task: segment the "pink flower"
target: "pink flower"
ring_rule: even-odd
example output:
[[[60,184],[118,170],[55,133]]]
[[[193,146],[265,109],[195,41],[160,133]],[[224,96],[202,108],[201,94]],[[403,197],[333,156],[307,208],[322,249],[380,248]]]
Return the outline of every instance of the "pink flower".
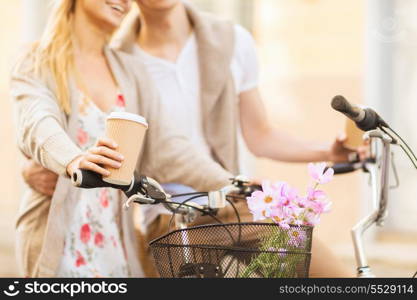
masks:
[[[320,221],[320,214],[317,214],[313,212],[307,212],[304,217],[304,219],[305,225],[312,226],[313,226],[317,225]]]
[[[107,189],[103,189],[100,191],[100,195],[99,197],[101,206],[104,208],[108,207],[109,203],[108,198],[108,191]]]
[[[87,223],[83,225],[82,226],[80,230],[80,239],[85,245],[90,239],[91,235],[91,231],[90,227],[88,223]]]
[[[253,192],[251,196],[247,198],[248,206],[250,210],[254,217],[254,221],[264,220],[269,217],[266,215],[268,209],[278,204],[277,197],[278,195],[276,190],[269,181],[263,181],[262,186],[262,191],[257,191]]]
[[[97,232],[94,237],[94,244],[98,247],[103,247],[104,239],[104,237],[102,233],[98,232]]]
[[[86,262],[84,258],[79,251],[76,251],[76,254],[77,258],[76,256],[75,266],[78,267],[83,266],[81,265],[86,265]]]
[[[309,187],[307,190],[307,199],[309,200],[313,200],[322,199],[326,198],[326,193],[325,195],[324,191],[313,189],[315,188]]]
[[[87,142],[89,138],[89,137],[86,131],[85,131],[81,128],[79,128],[77,132],[77,137],[78,145],[80,146],[84,146]]]
[[[298,191],[285,182],[279,182],[273,183],[266,181],[262,181],[262,191],[255,191],[247,200],[249,209],[253,216],[254,221],[264,220],[268,219],[274,222],[283,228],[290,229],[291,225],[299,226],[304,225],[315,226],[320,220],[320,214],[330,211],[331,202],[327,200],[326,194],[321,190],[314,188],[319,184],[330,182],[333,176],[333,169],[325,170],[327,164],[321,163],[319,164],[309,164],[308,169],[310,176],[315,180],[315,187],[309,187],[307,190],[307,195],[303,197],[299,196]]]
[[[311,208],[313,209],[314,213],[319,215],[323,213],[326,213],[330,211],[331,203],[331,202],[324,200],[317,200],[312,202]]]
[[[282,206],[278,206],[270,209],[268,209],[268,211],[267,215],[277,224],[281,227],[284,228],[289,228],[290,218],[291,220],[290,210],[286,207]]]
[[[307,238],[305,231],[294,229],[296,230],[289,231],[288,234],[290,235],[290,239],[287,245],[297,248],[303,245],[305,242]]]
[[[308,202],[307,206],[316,214],[320,214],[325,213],[330,211],[331,204],[332,203],[326,200],[326,195],[323,191],[317,190],[312,189],[314,188],[308,188],[308,192],[307,196]]]
[[[327,163],[318,163],[314,164],[309,162],[308,166],[308,170],[309,174],[317,184],[324,184],[329,182],[333,179],[334,171],[332,168],[328,168],[325,172],[326,164]]]

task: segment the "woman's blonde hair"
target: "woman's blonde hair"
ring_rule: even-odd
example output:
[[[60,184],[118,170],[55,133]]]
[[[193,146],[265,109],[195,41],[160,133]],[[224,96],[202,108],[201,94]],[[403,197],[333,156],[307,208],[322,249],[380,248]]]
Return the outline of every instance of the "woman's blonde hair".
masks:
[[[41,75],[47,70],[55,81],[56,89],[56,94],[60,107],[66,114],[70,114],[71,110],[69,90],[68,80],[69,74],[72,70],[73,66],[73,41],[72,36],[74,12],[76,0],[54,0],[52,10],[45,29],[41,38],[34,46],[34,71]]]

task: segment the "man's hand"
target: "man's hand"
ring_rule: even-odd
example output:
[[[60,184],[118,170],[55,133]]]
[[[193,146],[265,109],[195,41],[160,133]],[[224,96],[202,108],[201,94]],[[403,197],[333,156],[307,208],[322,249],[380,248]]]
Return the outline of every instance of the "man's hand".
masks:
[[[359,147],[356,149],[351,149],[344,146],[344,144],[346,140],[346,135],[342,134],[343,135],[339,135],[331,146],[329,152],[328,157],[328,161],[335,162],[333,163],[350,161],[350,155],[354,154],[358,155],[360,160],[362,160],[366,159],[369,155],[369,146],[365,144],[363,146]]]
[[[52,196],[54,192],[58,178],[58,175],[51,171],[43,167],[31,159],[27,159],[23,166],[22,174],[25,181],[28,185],[36,191],[47,196]]]

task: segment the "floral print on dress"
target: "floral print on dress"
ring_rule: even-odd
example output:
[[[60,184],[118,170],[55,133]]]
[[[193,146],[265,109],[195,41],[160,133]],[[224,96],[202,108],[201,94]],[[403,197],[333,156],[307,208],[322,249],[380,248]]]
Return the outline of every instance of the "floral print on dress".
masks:
[[[83,257],[79,251],[76,251],[76,258],[75,265],[77,268],[81,266],[86,264],[84,257]]]
[[[71,206],[67,207],[67,211],[72,211],[71,221],[66,233],[63,254],[57,274],[58,277],[126,277],[130,275],[127,263],[126,251],[123,240],[123,233],[121,227],[121,195],[119,191],[110,188],[88,189],[81,189],[73,188],[72,195],[77,201],[65,201]],[[93,146],[98,138],[104,135],[106,114],[102,111],[88,98],[81,94],[82,98],[79,102],[79,114],[76,141],[79,147],[84,151]],[[113,111],[125,111],[125,98],[120,93],[117,97]]]
[[[94,244],[98,247],[102,248],[104,244],[104,237],[102,233],[101,232],[97,232],[95,235],[94,240]]]
[[[81,128],[79,128],[77,132],[77,141],[79,146],[82,147],[87,144],[89,137],[87,132],[86,132]]]
[[[125,100],[122,94],[119,94],[117,98],[116,105],[116,106],[120,108],[120,107],[125,108],[126,105]]]
[[[100,192],[100,203],[103,208],[107,208],[109,204],[108,195],[108,189],[102,189]]]
[[[87,244],[90,239],[91,233],[89,224],[84,224],[81,226],[80,233],[80,241],[85,244]]]

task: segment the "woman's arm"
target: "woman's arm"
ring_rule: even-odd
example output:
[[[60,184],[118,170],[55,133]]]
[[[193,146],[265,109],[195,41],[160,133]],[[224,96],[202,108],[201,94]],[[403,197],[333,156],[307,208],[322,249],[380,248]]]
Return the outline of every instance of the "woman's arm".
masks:
[[[11,95],[15,105],[16,111],[17,139],[19,147],[26,157],[33,159],[44,167],[60,175],[71,175],[75,169],[81,167],[85,169],[92,170],[105,176],[110,174],[103,166],[110,166],[114,168],[120,167],[120,163],[123,159],[120,154],[114,150],[117,146],[114,142],[106,138],[99,139],[96,145],[84,152],[75,144],[64,129],[63,115],[58,105],[54,95],[46,83],[35,77],[32,73],[20,71],[30,69],[30,62],[26,61],[21,66],[12,73],[11,80]]]
[[[254,155],[280,161],[293,162],[332,161],[347,161],[349,153],[353,151],[343,146],[344,138],[337,138],[333,143],[320,143],[312,141],[307,141],[287,134],[281,130],[272,126],[268,119],[267,114],[258,89],[256,88],[241,93],[239,98],[240,119],[243,136],[249,149]]]
[[[43,81],[23,70],[29,70],[27,61],[23,65],[12,72],[10,90],[12,99],[15,106],[17,134],[17,142],[20,149],[26,156],[32,158],[43,166],[56,173],[62,175],[66,175],[66,166],[74,159],[81,154],[81,151],[70,138],[65,131],[61,112],[52,92]]]

